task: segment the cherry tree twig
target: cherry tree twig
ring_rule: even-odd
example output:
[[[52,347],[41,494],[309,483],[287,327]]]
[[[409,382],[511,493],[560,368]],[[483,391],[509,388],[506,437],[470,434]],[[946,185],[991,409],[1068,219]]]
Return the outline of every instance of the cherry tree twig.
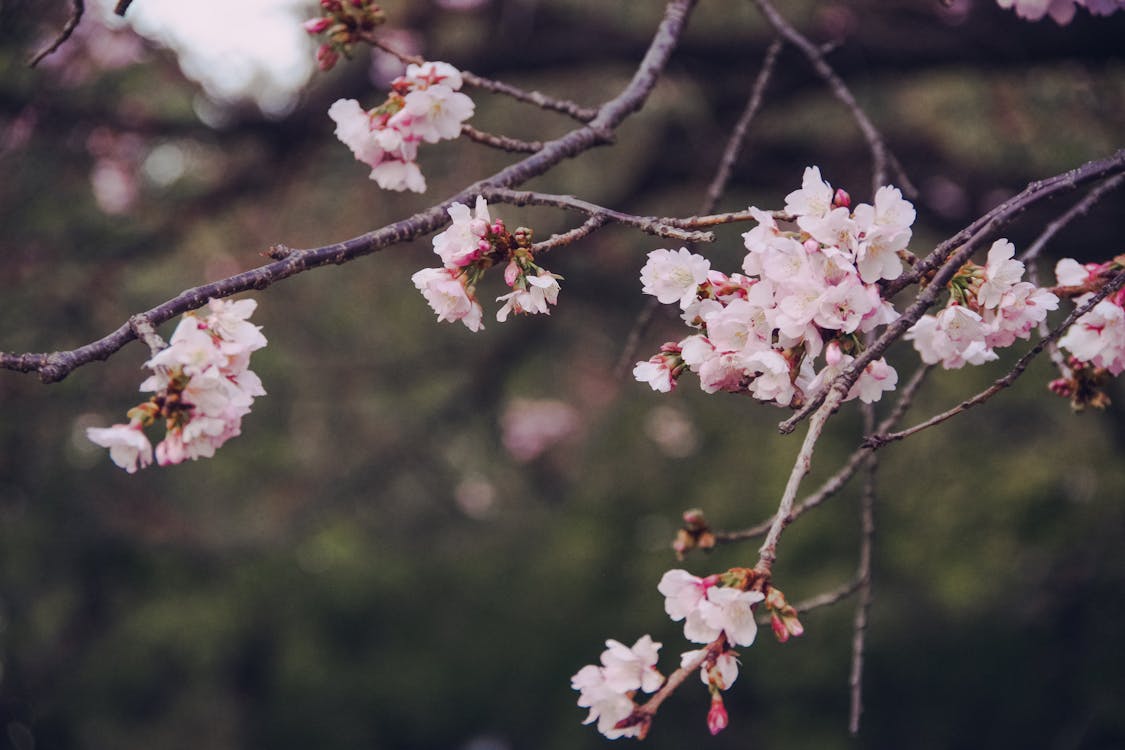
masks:
[[[1107,193],[1115,189],[1125,181],[1125,173],[1111,177],[1095,187],[1069,210],[1048,224],[1042,232],[1030,246],[1019,256],[1019,260],[1028,263],[1038,258],[1042,249],[1058,232],[1069,224],[1075,219],[1083,216]]]
[[[479,130],[468,124],[462,124],[461,134],[472,141],[486,145],[509,152],[535,153],[542,150],[543,144],[538,141],[524,141],[506,136],[498,135]]]
[[[54,40],[31,58],[27,66],[34,68],[40,61],[60,48],[71,36],[80,23],[85,11],[84,0],[72,0],[73,10],[59,33]]]
[[[851,114],[866,141],[871,152],[873,163],[872,194],[887,183],[888,164],[897,172],[899,186],[909,197],[915,197],[917,191],[887,146],[881,134],[858,103],[844,82],[826,61],[821,50],[787,21],[768,0],[753,0],[759,9],[773,27],[783,38],[802,52],[820,77],[825,81],[835,96]]]
[[[134,0],[118,0],[114,10],[114,13],[119,16],[124,16]]]
[[[965,411],[986,401],[1000,391],[1012,385],[1025,370],[1033,359],[1044,350],[1049,343],[1055,341],[1079,318],[1088,312],[1103,299],[1125,285],[1125,271],[1120,271],[1100,290],[1087,302],[1074,310],[1045,337],[1019,359],[1010,371],[984,390],[954,407],[910,428],[894,433],[873,435],[867,441],[875,447],[881,447],[888,443],[898,441],[941,423]]]
[[[460,70],[461,76],[465,84],[488,91],[505,95],[516,100],[545,109],[563,113],[580,122],[587,123],[593,120],[598,113],[598,109],[583,107],[570,101],[553,98],[536,91],[529,92],[509,84],[480,76],[466,70]],[[403,53],[373,34],[364,34],[361,38],[368,43],[407,64],[422,65],[425,61],[423,57]]]
[[[777,427],[782,434],[788,434],[806,417],[824,403],[829,394],[835,392],[846,393],[868,364],[880,355],[926,312],[944,290],[947,283],[985,240],[998,228],[1035,203],[1063,190],[1072,189],[1088,181],[1125,172],[1125,148],[1105,159],[1092,161],[1058,176],[1032,183],[1023,191],[942,244],[894,282],[890,282],[884,290],[884,297],[891,296],[904,278],[921,279],[927,270],[937,269],[929,283],[900,317],[888,326],[876,341],[862,353],[835,379],[810,397],[802,407]]]
[[[849,456],[833,476],[821,484],[819,488],[793,507],[791,514],[791,521],[818,506],[841,490],[854,475],[874,448],[864,442]],[[917,369],[911,378],[901,391],[897,402],[892,410],[876,429],[876,434],[887,431],[900,421],[911,404],[931,367],[925,364]],[[742,530],[725,532],[721,531],[713,532],[717,543],[728,543],[760,537],[769,530],[773,522],[773,516],[752,527]]]
[[[849,731],[852,736],[858,735],[862,710],[862,683],[865,647],[865,638],[868,625],[868,617],[873,598],[872,565],[872,553],[875,531],[874,507],[876,499],[876,478],[878,466],[877,456],[873,453],[866,458],[866,477],[860,499],[861,531],[860,557],[856,576],[860,597],[853,620],[852,656],[849,678]],[[864,404],[864,433],[871,434],[875,430],[874,409],[873,404]]]
[[[583,224],[576,228],[560,234],[556,234],[547,240],[535,243],[530,247],[534,253],[545,252],[560,246],[568,245],[589,235],[609,222],[609,217],[603,214],[596,214],[589,217]]]
[[[623,213],[597,205],[569,195],[558,195],[527,191],[519,191],[503,188],[486,188],[480,192],[486,199],[518,206],[535,205],[556,207],[576,210],[591,216],[604,216],[607,220],[631,226],[650,234],[689,242],[714,242],[714,235],[709,232],[687,231],[671,225],[656,217],[644,217]]]
[[[542,150],[504,168],[490,177],[472,184],[445,200],[410,217],[345,241],[306,250],[288,249],[282,258],[221,280],[188,289],[140,315],[156,327],[182,313],[201,307],[211,299],[228,297],[240,292],[265,289],[279,281],[318,267],[342,264],[435,231],[449,223],[447,208],[455,202],[467,202],[489,187],[512,187],[547,172],[559,163],[612,140],[614,131],[627,117],[640,109],[655,86],[685,28],[687,19],[698,0],[668,0],[664,16],[631,80],[616,96],[603,104],[589,123],[544,144]],[[94,361],[104,360],[138,337],[130,324],[125,323],[109,335],[73,350],[47,353],[0,353],[0,368],[24,372],[36,372],[43,383],[57,382],[79,367]]]

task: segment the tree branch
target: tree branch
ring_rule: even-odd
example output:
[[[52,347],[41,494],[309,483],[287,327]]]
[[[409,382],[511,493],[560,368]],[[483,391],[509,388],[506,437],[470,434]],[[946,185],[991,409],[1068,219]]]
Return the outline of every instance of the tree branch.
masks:
[[[73,10],[54,41],[40,51],[29,60],[28,67],[35,68],[43,59],[57,50],[69,39],[79,24],[85,11],[84,0],[72,0]]]
[[[140,314],[153,325],[159,325],[178,315],[206,304],[210,299],[226,297],[250,290],[262,290],[284,279],[318,267],[341,264],[432,232],[448,224],[447,208],[455,202],[468,202],[488,187],[512,187],[542,174],[561,162],[611,140],[614,129],[631,114],[641,107],[655,86],[683,31],[687,18],[698,0],[670,0],[649,48],[631,80],[619,94],[602,105],[591,122],[543,145],[543,149],[466,188],[440,203],[407,218],[343,242],[305,250],[292,250],[283,258],[221,280],[192,288]],[[108,358],[138,336],[126,322],[107,336],[73,350],[48,353],[0,354],[0,368],[25,372],[37,372],[43,383],[58,382],[79,366]]]

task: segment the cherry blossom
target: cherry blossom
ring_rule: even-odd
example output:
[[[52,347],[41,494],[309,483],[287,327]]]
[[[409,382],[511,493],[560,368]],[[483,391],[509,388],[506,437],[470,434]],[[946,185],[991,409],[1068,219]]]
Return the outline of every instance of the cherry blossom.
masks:
[[[142,429],[142,425],[138,420],[127,424],[119,424],[106,428],[89,427],[86,432],[88,439],[98,445],[109,449],[111,461],[131,474],[151,464],[153,460],[153,447]]]
[[[641,272],[642,292],[655,296],[662,304],[679,303],[682,307],[694,299],[698,286],[707,280],[710,263],[707,259],[690,252],[685,248],[681,248],[677,251],[661,249],[650,252],[646,263]]]
[[[478,331],[484,327],[482,322],[483,312],[472,291],[467,287],[465,274],[455,269],[443,268],[425,268],[412,275],[412,281],[438,316],[439,321],[460,321],[471,331]]]

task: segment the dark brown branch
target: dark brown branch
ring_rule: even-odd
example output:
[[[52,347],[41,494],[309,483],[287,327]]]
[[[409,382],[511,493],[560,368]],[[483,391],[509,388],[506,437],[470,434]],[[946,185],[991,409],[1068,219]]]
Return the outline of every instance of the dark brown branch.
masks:
[[[34,68],[40,61],[60,48],[71,36],[79,24],[85,11],[84,0],[72,0],[73,9],[71,14],[54,41],[40,51],[29,60],[28,66]]]
[[[927,270],[938,269],[927,286],[900,317],[886,328],[876,342],[860,355],[832,382],[810,397],[804,406],[788,419],[779,424],[779,431],[785,434],[792,432],[796,425],[820,406],[832,390],[846,394],[867,365],[880,355],[926,312],[944,290],[950,279],[994,231],[1031,205],[1063,190],[1072,189],[1088,181],[1125,172],[1125,148],[1106,159],[1093,161],[1061,175],[1033,183],[1029,187],[941,245],[902,277],[921,278]],[[888,298],[897,282],[892,282],[883,292]],[[954,242],[967,233],[969,237],[958,247]]]
[[[114,10],[114,13],[119,16],[124,16],[134,0],[118,0]]]
[[[228,297],[241,292],[264,289],[282,280],[317,267],[342,264],[434,231],[448,224],[447,208],[454,202],[469,202],[488,187],[512,187],[548,171],[559,163],[610,140],[614,129],[631,114],[641,107],[654,87],[684,29],[687,19],[697,0],[670,0],[649,48],[631,80],[618,95],[604,104],[590,123],[545,144],[542,150],[474,184],[445,200],[408,218],[346,241],[307,250],[292,250],[283,258],[221,280],[189,289],[142,314],[152,325],[157,326],[182,313],[201,307],[211,299]],[[82,365],[106,359],[138,336],[126,322],[107,336],[70,351],[46,353],[0,354],[0,368],[25,372],[37,372],[43,383],[57,382]]]
[[[893,433],[876,435],[868,440],[875,448],[905,438],[941,423],[965,411],[986,401],[1000,391],[1012,385],[1015,381],[1026,369],[1032,360],[1046,348],[1048,344],[1058,339],[1079,318],[1088,312],[1103,299],[1125,285],[1125,271],[1120,271],[1087,302],[1070,313],[1067,318],[1019,359],[1010,371],[986,389],[950,409],[908,429]]]

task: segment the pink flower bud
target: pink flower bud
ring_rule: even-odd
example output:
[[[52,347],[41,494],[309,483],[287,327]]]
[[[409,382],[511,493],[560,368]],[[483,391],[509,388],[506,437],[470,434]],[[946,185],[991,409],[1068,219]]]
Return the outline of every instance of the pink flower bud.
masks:
[[[772,630],[779,643],[786,643],[790,635],[788,630],[776,612],[773,612],[771,616],[770,622]]]
[[[308,20],[304,24],[305,30],[311,35],[316,35],[321,33],[331,25],[332,19],[325,17],[321,17]]]
[[[343,8],[340,0],[320,0],[321,7],[330,12],[334,12],[341,11]]]
[[[801,637],[804,633],[804,629],[797,616],[795,614],[791,615],[787,615],[782,618],[784,625],[791,637]]]
[[[1064,378],[1058,378],[1053,380],[1048,384],[1048,388],[1057,395],[1068,398],[1073,395],[1073,386],[1071,380]]]
[[[833,202],[833,207],[842,207],[849,208],[851,202],[850,195],[842,189],[837,189],[834,195]]]
[[[325,71],[331,70],[339,59],[339,54],[330,44],[323,44],[318,50],[316,56],[320,70]]]
[[[820,243],[816,240],[810,238],[804,241],[803,246],[806,252],[810,254],[820,253]]]
[[[520,269],[515,260],[511,260],[506,267],[504,273],[504,282],[510,287],[514,288],[518,279],[521,274]]]
[[[505,225],[502,219],[496,219],[493,223],[490,229],[493,234],[498,235],[502,235],[506,233]]]
[[[716,735],[728,726],[729,722],[729,718],[724,706],[721,695],[717,694],[713,697],[707,719],[708,729],[712,735]]]
[[[483,237],[488,233],[489,229],[488,223],[482,219],[472,219],[469,224],[469,230],[474,236]]]
[[[832,366],[838,365],[842,358],[842,353],[839,345],[836,341],[832,341],[825,347],[825,360],[827,365]]]

